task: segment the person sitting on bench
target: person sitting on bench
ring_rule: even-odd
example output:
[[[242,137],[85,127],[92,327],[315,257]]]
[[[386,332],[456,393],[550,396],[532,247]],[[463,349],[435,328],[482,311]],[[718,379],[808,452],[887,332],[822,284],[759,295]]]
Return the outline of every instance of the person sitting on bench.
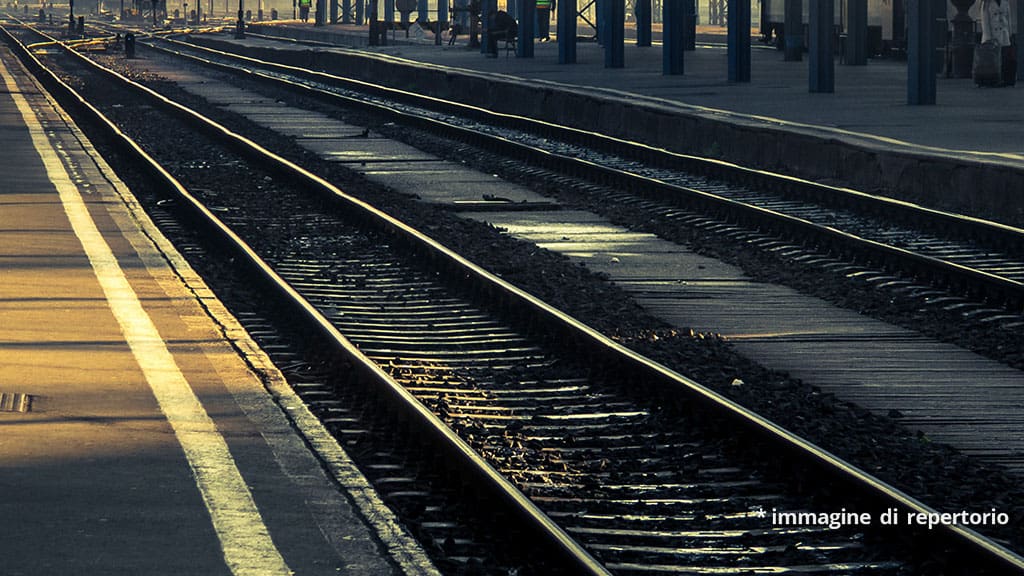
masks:
[[[497,57],[497,41],[502,38],[507,42],[515,40],[518,32],[518,28],[516,20],[507,12],[499,10],[491,13],[488,19],[488,31],[487,57]]]

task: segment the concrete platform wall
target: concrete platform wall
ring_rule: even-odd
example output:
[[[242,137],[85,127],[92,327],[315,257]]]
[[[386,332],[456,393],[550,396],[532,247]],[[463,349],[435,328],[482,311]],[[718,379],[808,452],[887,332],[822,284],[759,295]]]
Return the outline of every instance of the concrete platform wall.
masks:
[[[743,165],[793,174],[872,192],[880,192],[939,208],[1005,221],[1024,218],[1024,168],[1007,163],[926,152],[867,141],[852,141],[793,127],[777,128],[761,122],[721,118],[676,107],[587,92],[585,88],[563,89],[511,77],[411,62],[364,52],[246,47],[246,54],[326,70],[360,80],[373,82],[437,97],[452,99],[496,111],[535,117],[584,129],[599,127],[606,133],[687,154],[711,156]],[[215,47],[226,45],[224,41],[207,37],[196,40]]]

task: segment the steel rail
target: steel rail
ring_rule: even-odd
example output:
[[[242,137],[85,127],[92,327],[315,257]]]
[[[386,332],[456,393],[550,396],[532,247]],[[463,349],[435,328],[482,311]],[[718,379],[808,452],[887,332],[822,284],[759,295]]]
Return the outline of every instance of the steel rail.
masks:
[[[311,188],[359,212],[366,221],[419,253],[490,300],[528,312],[527,317],[540,331],[599,361],[601,370],[629,375],[628,381],[643,383],[646,387],[678,402],[714,421],[727,422],[736,430],[748,435],[748,439],[774,454],[787,455],[795,465],[814,471],[812,475],[869,502],[875,511],[895,507],[914,514],[934,515],[938,512],[896,488],[707,388],[615,342],[593,329],[470,262],[413,228],[346,194],[329,183],[195,112],[76,54],[91,67],[128,85],[174,113],[193,120],[206,132],[232,145],[237,151],[303,180]],[[943,543],[971,555],[972,566],[984,566],[1001,574],[1024,573],[1024,558],[970,529],[956,525],[941,524],[926,532],[920,531],[914,536],[923,545]],[[371,363],[359,368],[384,384],[390,394],[407,400],[409,395]],[[313,309],[308,311],[316,316],[318,329],[343,343],[348,341]],[[419,404],[414,410],[420,419],[431,420],[435,417]],[[261,272],[264,276],[278,278],[270,269]],[[206,208],[197,207],[199,211],[216,220]],[[225,235],[235,235],[216,221]],[[471,450],[462,443],[457,451]],[[513,499],[525,498],[516,490]],[[288,287],[281,287],[282,292],[293,293]],[[449,429],[443,436],[453,436]],[[504,479],[490,479],[498,483]]]
[[[774,172],[746,167],[722,160],[683,154],[637,142],[547,121],[495,111],[467,104],[313,70],[263,60],[178,40],[162,35],[162,40],[263,66],[309,79],[374,94],[390,99],[470,118],[477,118],[488,123],[562,138],[568,141],[578,141],[594,148],[621,154],[629,158],[648,161],[659,166],[688,170],[771,189],[783,187],[810,197],[830,199],[840,205],[859,204],[889,213],[897,212],[912,217],[925,216],[947,224],[963,227],[968,233],[991,237],[1024,248],[1024,229],[978,218],[937,210],[909,202],[870,194],[847,188],[828,185]],[[339,48],[333,44],[318,43],[326,47]]]
[[[165,189],[187,202],[187,206],[207,229],[219,236],[224,245],[239,256],[239,260],[301,318],[350,361],[356,381],[391,400],[391,408],[428,439],[451,461],[456,462],[463,475],[475,481],[468,484],[487,495],[488,505],[502,509],[507,516],[518,519],[519,524],[530,529],[534,542],[557,554],[558,563],[575,575],[611,576],[608,571],[513,485],[408,391],[365,355],[278,274],[249,246],[137,144],[72,88],[50,71],[10,34],[5,27],[1,26],[8,44],[19,46],[18,55],[36,75],[43,73],[43,83],[64,96],[64,100],[87,115],[100,126]],[[207,127],[222,131],[223,136],[267,154],[266,158],[279,163],[321,189],[358,203],[324,180],[280,158],[263,151],[258,146],[210,122]],[[108,69],[112,77],[167,105],[184,112],[192,112]],[[361,205],[363,209],[374,210],[367,205]]]
[[[532,164],[629,190],[641,195],[674,205],[697,204],[706,210],[725,213],[725,217],[748,226],[768,227],[772,232],[806,244],[866,257],[893,269],[909,270],[914,275],[933,278],[937,284],[951,287],[967,294],[984,296],[1009,308],[1024,309],[1024,283],[987,272],[862,237],[780,212],[759,207],[693,188],[676,185],[582,159],[556,154],[527,145],[382,105],[252,71],[249,78],[302,90],[315,96],[389,115],[405,123],[442,133],[521,159]],[[557,136],[591,140],[600,148],[614,149],[630,148],[628,155],[652,159],[656,164],[683,163],[700,173],[717,172],[722,178],[768,189],[786,188],[796,194],[816,199],[824,198],[838,205],[856,205],[859,209],[898,215],[904,219],[930,220],[958,228],[963,236],[984,238],[997,245],[1008,246],[1024,252],[1024,229],[932,209],[906,202],[812,182],[794,177],[747,168],[723,161],[683,155],[594,133],[488,110],[291,66],[264,61],[167,38],[161,40],[182,45],[322,82],[339,82],[382,95],[438,107],[450,107],[453,113],[468,113],[484,117],[488,121],[536,131],[558,132]],[[208,66],[239,73],[235,67],[175,50],[152,46]]]
[[[327,73],[255,58],[170,38],[173,33],[151,34],[164,41],[242,61],[313,80],[332,84],[456,115],[479,119],[491,124],[583,142],[592,147],[651,162],[659,166],[690,170],[769,189],[787,188],[791,192],[813,198],[825,198],[839,206],[854,205],[889,214],[898,213],[913,219],[927,217],[939,222],[963,228],[966,233],[992,238],[998,242],[1006,242],[1024,249],[1024,229],[982,219],[938,210],[905,201],[874,195],[851,189],[823,184],[788,175],[750,168],[721,160],[678,153],[639,142],[626,140],[595,132],[527,117],[495,111],[471,105]],[[336,48],[340,47],[329,43],[257,34],[251,35],[277,41]],[[205,64],[219,66],[215,61],[199,60]],[[181,56],[192,56],[177,52]]]

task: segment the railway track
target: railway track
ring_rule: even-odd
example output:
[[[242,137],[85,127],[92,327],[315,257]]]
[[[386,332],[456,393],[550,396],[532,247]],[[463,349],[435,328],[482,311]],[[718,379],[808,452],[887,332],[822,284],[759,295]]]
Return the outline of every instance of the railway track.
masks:
[[[511,116],[320,72],[164,38],[174,48],[161,50],[225,71],[245,70],[248,77],[317,97],[336,105],[373,111],[401,124],[431,131],[538,167],[550,174],[568,175],[623,191],[605,199],[607,204],[628,205],[643,197],[644,208],[670,226],[679,225],[727,233],[733,242],[742,242],[752,249],[786,250],[790,260],[799,260],[803,266],[833,269],[837,274],[868,279],[875,287],[913,298],[923,306],[963,315],[968,321],[1018,332],[1024,325],[1024,231],[1014,227],[930,209],[882,197],[745,168],[718,161],[675,154],[636,143],[522,117]],[[216,43],[221,48],[238,49],[232,44]]]
[[[503,114],[348,79],[330,74],[247,57],[165,38],[172,51],[220,69],[245,69],[251,77],[298,90],[343,106],[357,106],[390,116],[395,122],[432,131],[556,172],[611,186],[665,206],[669,218],[678,220],[711,214],[716,219],[775,236],[813,250],[857,263],[866,263],[907,280],[929,284],[954,296],[984,300],[995,310],[1009,311],[1004,323],[1019,327],[1024,319],[1024,230],[966,216],[948,213],[882,197],[745,168],[718,161],[685,156],[568,127]]]
[[[323,364],[295,359],[303,354],[299,336],[268,347],[283,361],[292,363],[293,383],[346,445],[357,446],[381,426],[367,407],[348,404],[356,397],[396,398],[387,410],[451,458],[469,458],[457,473],[464,483],[493,485],[486,513],[515,519],[520,541],[544,541],[549,563],[534,571],[643,573],[704,570],[713,565],[734,573],[786,569],[809,573],[910,573],[927,562],[991,562],[996,574],[1023,568],[1019,558],[968,532],[948,527],[916,533],[848,528],[776,526],[764,519],[768,511],[837,511],[840,502],[872,514],[890,506],[927,513],[928,509],[699,386],[630,352],[470,264],[402,224],[349,197],[287,162],[274,167],[263,190],[238,186],[229,194],[199,185],[190,186],[198,203],[191,213],[211,219],[207,227],[229,235],[214,216],[252,246],[210,249],[264,260],[273,272],[257,263],[256,275],[298,300],[282,305],[298,332],[338,347]],[[366,466],[406,517],[438,513],[443,505],[415,500],[426,491],[407,468],[412,450],[405,446]],[[444,517],[420,521],[421,537],[435,544],[459,570],[488,562],[472,536]],[[239,155],[269,167],[272,159],[207,121],[200,130],[215,142],[222,165],[241,165]],[[113,81],[83,61],[62,61],[62,65],[91,76],[88,83]],[[171,108],[176,119],[196,116],[166,101],[148,100],[154,108]],[[272,332],[263,313],[248,318],[250,330]],[[295,188],[318,188],[329,200],[312,201]],[[185,192],[166,171],[150,168],[170,188]],[[378,392],[351,392],[356,381],[374,381]],[[469,447],[488,459],[490,469],[470,452]],[[268,210],[265,194],[273,191],[274,207]],[[792,455],[776,461],[776,450]],[[351,215],[341,217],[336,202]],[[192,202],[187,194],[174,202]]]

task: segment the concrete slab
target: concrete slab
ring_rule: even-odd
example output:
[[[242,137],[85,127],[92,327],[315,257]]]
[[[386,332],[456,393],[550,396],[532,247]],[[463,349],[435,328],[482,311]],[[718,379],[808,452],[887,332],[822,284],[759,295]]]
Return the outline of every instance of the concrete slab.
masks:
[[[1024,214],[1024,204],[1016,193],[1024,184],[1024,92],[1019,89],[978,89],[970,79],[938,78],[938,105],[909,107],[906,103],[907,69],[904,61],[873,59],[865,66],[837,66],[835,93],[810,93],[807,62],[784,62],[782,52],[753,43],[751,83],[728,83],[722,28],[716,40],[686,54],[686,75],[663,76],[661,48],[625,45],[625,68],[605,69],[602,47],[590,42],[577,43],[577,64],[558,64],[557,43],[536,44],[534,58],[491,59],[466,48],[413,43],[360,49],[316,47],[317,66],[357,79],[463,102],[497,111],[540,118],[585,129],[597,126],[605,133],[679,151],[812,178],[843,182],[865,190],[890,190],[944,207],[999,219],[1009,210]],[[209,41],[241,44],[258,56],[261,50],[282,51],[282,44],[254,37],[241,41],[211,36]],[[316,28],[288,23],[274,27],[274,34],[316,37]],[[336,39],[348,33],[362,39],[366,28],[338,26],[329,33]],[[312,50],[294,45],[288,50]]]
[[[263,115],[271,119],[279,120],[283,123],[287,123],[293,119],[301,119],[306,117],[306,114],[301,111],[293,108],[289,108],[286,103],[281,103],[271,100],[263,101],[252,101],[241,104],[232,102],[225,106],[226,109],[232,112],[244,115]]]
[[[427,161],[410,164],[384,164],[367,162],[365,167],[361,166],[355,169],[372,180],[394,188],[413,192],[424,202],[456,208],[462,208],[472,203],[486,201],[511,204],[548,202],[548,198],[522,187],[512,186],[495,176],[470,170],[459,164],[437,159],[433,162]]]
[[[651,313],[680,328],[716,333],[731,341],[741,354],[882,414],[895,408],[905,415],[905,421],[938,441],[948,442],[969,453],[992,458],[1016,470],[1024,470],[1019,457],[1024,451],[1017,431],[1006,429],[1005,423],[985,427],[977,419],[991,413],[992,405],[1012,413],[1024,398],[1020,372],[955,347],[933,341],[918,334],[841,309],[783,287],[753,282],[735,267],[693,253],[681,247],[648,235],[626,231],[590,213],[567,211],[531,213],[466,214],[505,229],[509,234],[555,251],[602,273],[635,296],[637,302]],[[976,387],[964,389],[962,375],[968,373]],[[927,400],[938,394],[945,400],[934,404]],[[978,412],[966,412],[975,405]]]
[[[0,510],[5,532],[0,544],[4,575],[71,574],[231,574],[254,569],[263,574],[437,574],[414,545],[411,549],[379,500],[373,505],[368,484],[342,474],[344,454],[326,432],[309,424],[280,375],[138,207],[127,190],[66,115],[54,107],[3,49],[0,59],[0,116],[11,124],[0,133],[0,146],[15,153],[0,155],[0,339],[0,390],[31,395],[31,412],[0,412]],[[228,528],[221,520],[226,509],[235,521]],[[275,403],[268,386],[291,413]],[[12,115],[22,115],[20,128]]]
[[[976,437],[976,420],[965,419],[959,407],[975,401],[1015,408],[1024,401],[1020,372],[965,351],[856,314],[785,288],[753,282],[736,268],[696,255],[681,246],[619,228],[597,215],[568,211],[464,213],[468,217],[488,222],[519,238],[564,254],[634,291],[638,301],[654,314],[679,327],[720,334],[734,341],[738,351],[765,365],[818,385],[824,390],[877,411],[899,410],[936,441],[947,441],[971,453],[988,456],[996,445],[1007,455],[1024,455],[1024,433],[1019,422],[1007,429],[983,431],[984,436]],[[602,92],[608,115],[590,119],[614,130],[632,121],[630,102],[645,101],[668,116],[681,110],[665,98],[625,92],[640,75],[559,65],[540,58],[531,61],[489,62],[471,53],[399,47],[383,59],[417,68],[408,74],[449,73],[460,61],[477,73],[501,66],[502,77],[472,76],[488,79],[479,86],[496,98],[517,101],[518,90],[532,90],[526,101],[542,93],[554,107],[558,99],[534,80],[545,70],[560,79],[558,88],[574,94]],[[701,109],[694,112],[703,117],[723,117],[734,126],[759,130],[771,124],[794,134],[872,141],[888,154],[909,148],[920,155],[924,148],[873,134],[848,133],[825,126],[803,126],[787,120]],[[868,92],[837,98],[827,95],[800,95],[783,89],[766,97],[748,86],[728,86],[715,80],[716,90],[734,93],[737,102],[771,100],[808,113],[857,103],[847,101],[869,96]],[[402,191],[435,202],[448,200],[434,188],[437,162],[425,158],[429,171],[417,179],[415,165],[400,167]],[[925,109],[897,110],[889,108],[873,116],[899,128],[899,118],[916,118],[915,123],[941,122],[942,116]],[[951,397],[940,423],[927,410],[930,391]],[[679,90],[679,86],[708,90],[692,84],[695,78],[648,78],[663,90]],[[924,391],[921,397],[891,394],[894,381],[902,387]],[[721,50],[698,53],[719,62],[705,62],[709,69],[725,64]],[[384,179],[398,172],[379,164],[365,169]],[[1012,457],[998,460],[1024,474],[1024,458]],[[641,122],[630,128],[642,133],[666,130],[665,125],[647,126]],[[940,133],[956,123],[922,127],[917,134]],[[785,146],[775,132],[758,132],[774,145]],[[880,89],[878,75],[857,81]],[[1014,153],[998,157],[1010,165],[1019,160]],[[509,184],[502,195],[519,194],[520,187]],[[964,373],[971,373],[972,388],[963,387]],[[996,138],[1016,149],[1024,139],[1011,141]],[[938,155],[955,158],[956,153],[946,150]],[[667,134],[677,140],[686,130]],[[579,85],[569,85],[577,72]],[[650,66],[651,52],[643,52]],[[603,82],[618,88],[602,89]],[[368,57],[382,57],[379,50]],[[507,75],[522,74],[517,80]]]
[[[384,139],[353,138],[345,140],[318,140],[312,141],[313,151],[330,156],[352,156],[368,161],[387,159],[407,159],[411,161],[437,161],[435,157],[410,146]]]
[[[365,138],[381,138],[378,134],[369,132],[360,127],[331,125],[325,128],[319,119],[313,120],[306,119],[305,121],[290,121],[282,132],[295,137],[297,141],[303,142],[308,141],[311,146],[317,145],[315,141],[324,141],[331,142]]]

